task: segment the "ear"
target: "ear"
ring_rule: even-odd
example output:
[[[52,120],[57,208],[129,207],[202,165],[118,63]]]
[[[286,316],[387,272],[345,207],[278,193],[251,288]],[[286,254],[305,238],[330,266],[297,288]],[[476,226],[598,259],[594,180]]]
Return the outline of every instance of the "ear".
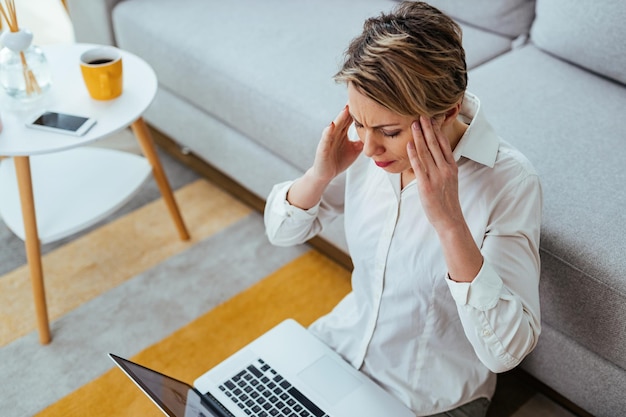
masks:
[[[443,114],[443,119],[441,122],[442,125],[446,125],[449,124],[454,121],[461,111],[461,103],[460,101],[457,103]]]
[[[460,101],[444,113],[444,117],[441,125],[445,125],[450,123],[455,120],[460,112],[461,108],[461,101]]]

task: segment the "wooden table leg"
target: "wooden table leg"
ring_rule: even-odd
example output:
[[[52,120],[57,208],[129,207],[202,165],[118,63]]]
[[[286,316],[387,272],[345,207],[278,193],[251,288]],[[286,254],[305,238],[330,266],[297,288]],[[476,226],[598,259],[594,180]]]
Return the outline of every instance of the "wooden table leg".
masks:
[[[189,240],[190,236],[185,225],[174,197],[157,153],[150,133],[143,119],[139,118],[130,126],[139,143],[145,156],[151,165],[153,174],[165,202],[172,218],[177,228],[181,240]]]
[[[51,341],[47,308],[43,278],[43,272],[40,247],[40,242],[37,227],[29,157],[25,156],[13,157],[16,170],[22,212],[24,225],[26,255],[30,270],[31,280],[36,312],[40,343],[47,344]]]

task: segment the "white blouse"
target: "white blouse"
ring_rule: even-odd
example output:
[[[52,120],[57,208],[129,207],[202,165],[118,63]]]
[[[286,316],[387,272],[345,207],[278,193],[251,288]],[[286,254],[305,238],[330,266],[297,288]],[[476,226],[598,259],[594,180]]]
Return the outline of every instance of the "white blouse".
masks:
[[[446,411],[481,397],[491,398],[495,389],[495,372],[507,371],[516,366],[536,345],[541,328],[538,287],[540,270],[539,246],[542,200],[540,181],[535,170],[523,155],[498,137],[481,112],[479,99],[467,93],[459,117],[470,126],[453,152],[459,168],[459,197],[465,219],[484,258],[483,267],[471,283],[458,283],[450,280],[438,237],[423,211],[415,181],[401,189],[400,174],[388,174],[363,155],[328,187],[320,204],[306,211],[290,205],[285,197],[293,181],[276,185],[269,195],[265,211],[266,231],[270,241],[277,245],[292,245],[302,243],[317,234],[332,219],[345,212],[345,230],[349,251],[353,261],[352,290],[331,312],[311,325],[310,330],[350,362],[402,401],[418,415],[427,415]]]

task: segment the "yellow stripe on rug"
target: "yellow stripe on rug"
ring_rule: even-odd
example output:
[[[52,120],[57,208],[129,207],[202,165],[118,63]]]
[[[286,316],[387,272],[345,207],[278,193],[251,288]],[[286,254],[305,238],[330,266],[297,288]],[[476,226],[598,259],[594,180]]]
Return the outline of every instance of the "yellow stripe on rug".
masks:
[[[309,251],[271,275],[137,355],[132,360],[189,383],[228,356],[284,319],[291,317],[306,326],[329,310],[350,291],[349,272],[315,251]],[[160,412],[119,369],[115,368],[85,385],[39,413],[39,417],[81,416],[99,417],[120,416],[162,416]]]
[[[191,236],[190,241],[181,241],[162,199],[156,200],[45,255],[42,260],[50,320],[54,320],[86,302],[232,224],[249,214],[251,209],[207,181],[200,179],[183,187],[175,192],[175,197]],[[35,329],[35,315],[30,282],[29,269],[26,265],[0,277],[0,348]]]

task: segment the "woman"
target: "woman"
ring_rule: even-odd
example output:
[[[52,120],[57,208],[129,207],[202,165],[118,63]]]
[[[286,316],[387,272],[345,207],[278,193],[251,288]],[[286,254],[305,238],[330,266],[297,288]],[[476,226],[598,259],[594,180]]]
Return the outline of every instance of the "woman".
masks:
[[[466,92],[467,77],[460,27],[438,10],[422,2],[403,2],[391,13],[367,20],[362,34],[351,42],[344,64],[336,79],[347,84],[348,104],[323,132],[312,167],[298,180],[276,185],[269,196],[265,214],[266,229],[270,241],[281,246],[301,243],[313,236],[338,214],[345,213],[345,232],[353,263],[352,290],[330,313],[313,323],[310,330],[419,415],[484,416],[495,388],[495,374],[515,367],[535,346],[541,329],[538,290],[540,262],[538,253],[542,190],[535,170],[520,153],[498,137],[484,117],[477,98]]]

